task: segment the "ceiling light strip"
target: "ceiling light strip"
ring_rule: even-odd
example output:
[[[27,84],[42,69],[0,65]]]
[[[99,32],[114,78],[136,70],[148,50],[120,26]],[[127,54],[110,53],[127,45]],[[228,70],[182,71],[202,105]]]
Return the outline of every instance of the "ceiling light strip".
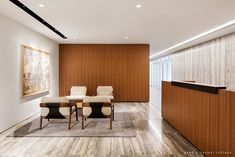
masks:
[[[205,32],[193,37],[182,42],[166,49],[162,51],[158,52],[155,54],[150,56],[150,59],[152,59],[152,58],[166,54],[167,52],[183,45],[198,39],[209,35],[218,31],[226,28],[231,26],[235,24],[235,19],[233,20],[228,22],[222,25],[217,27]]]
[[[48,23],[43,19],[31,10],[18,0],[10,0],[10,1],[23,10],[34,18],[47,27],[58,35],[64,39],[67,39],[67,37],[60,32],[51,25]]]

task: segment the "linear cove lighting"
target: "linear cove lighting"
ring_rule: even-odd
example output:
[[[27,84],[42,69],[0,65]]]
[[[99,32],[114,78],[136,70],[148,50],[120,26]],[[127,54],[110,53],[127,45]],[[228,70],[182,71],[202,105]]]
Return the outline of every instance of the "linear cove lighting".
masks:
[[[231,26],[235,24],[235,19],[233,20],[228,22],[222,25],[217,27],[205,32],[193,37],[182,42],[166,49],[162,51],[158,52],[157,52],[153,55],[150,56],[150,60],[151,59],[159,55],[162,55],[167,52],[178,47],[193,41],[206,36],[213,33],[226,28],[227,27]]]
[[[18,0],[10,0],[10,1],[23,10],[37,20],[51,30],[58,35],[64,39],[67,39],[67,37],[60,32],[51,25],[48,23],[38,15],[31,10]]]

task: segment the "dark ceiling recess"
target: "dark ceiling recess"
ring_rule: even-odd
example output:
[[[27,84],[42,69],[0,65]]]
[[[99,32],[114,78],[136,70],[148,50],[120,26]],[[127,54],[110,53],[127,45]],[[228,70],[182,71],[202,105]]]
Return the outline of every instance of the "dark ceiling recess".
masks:
[[[26,12],[33,17],[43,24],[58,35],[64,39],[66,39],[68,38],[52,26],[39,16],[31,10],[18,0],[10,0],[10,1]]]

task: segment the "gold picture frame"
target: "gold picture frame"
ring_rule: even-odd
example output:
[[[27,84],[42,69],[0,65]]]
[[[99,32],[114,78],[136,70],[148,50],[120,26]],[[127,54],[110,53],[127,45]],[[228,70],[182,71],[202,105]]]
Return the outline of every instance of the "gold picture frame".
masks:
[[[48,92],[50,88],[50,55],[48,52],[38,49],[25,45],[21,45],[21,65],[22,71],[21,69],[22,87],[22,97],[30,96],[46,92]]]

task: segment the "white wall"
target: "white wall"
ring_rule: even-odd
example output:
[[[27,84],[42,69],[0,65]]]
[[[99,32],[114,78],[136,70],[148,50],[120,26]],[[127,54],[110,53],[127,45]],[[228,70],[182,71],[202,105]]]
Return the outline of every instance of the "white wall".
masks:
[[[1,132],[16,124],[33,115],[39,112],[39,96],[23,99],[21,97],[21,77],[20,64],[21,59],[20,56],[21,52],[20,49],[20,45],[23,44],[27,45],[44,50],[48,51],[51,55],[51,84],[50,95],[58,96],[58,48],[59,50],[58,44],[51,40],[24,26],[21,24],[9,18],[4,15],[0,14],[0,132]]]

